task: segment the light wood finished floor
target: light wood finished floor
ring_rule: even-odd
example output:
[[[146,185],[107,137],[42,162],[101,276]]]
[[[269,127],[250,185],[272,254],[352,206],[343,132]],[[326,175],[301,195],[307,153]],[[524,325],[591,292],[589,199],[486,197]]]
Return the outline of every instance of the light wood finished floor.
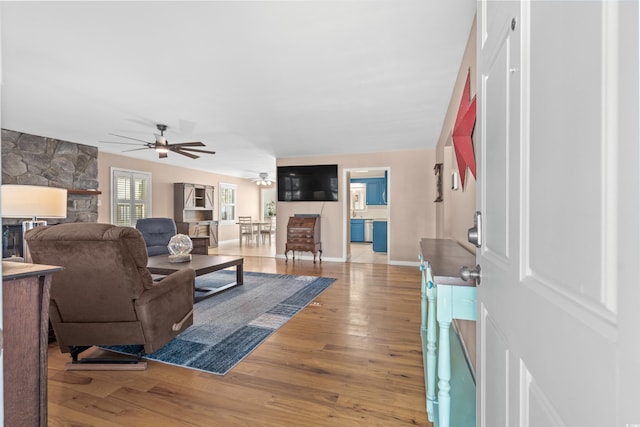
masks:
[[[276,257],[275,240],[273,237],[271,245],[267,240],[264,244],[246,243],[239,247],[238,240],[221,242],[219,246],[215,248],[209,248],[209,254],[214,255],[218,254],[225,255],[253,256],[266,257]],[[387,264],[387,253],[382,253],[374,252],[371,243],[350,243],[350,255],[349,262],[356,263],[366,263]],[[308,252],[304,254],[310,256]]]
[[[316,264],[307,260],[288,261],[265,257],[245,257],[245,271],[325,276],[339,279],[334,284],[269,338],[224,377],[150,361],[146,371],[129,372],[117,371],[64,371],[64,364],[70,359],[53,344],[49,347],[49,426],[383,426],[432,426],[427,420],[420,335],[420,279],[418,268],[377,264],[324,262]]]

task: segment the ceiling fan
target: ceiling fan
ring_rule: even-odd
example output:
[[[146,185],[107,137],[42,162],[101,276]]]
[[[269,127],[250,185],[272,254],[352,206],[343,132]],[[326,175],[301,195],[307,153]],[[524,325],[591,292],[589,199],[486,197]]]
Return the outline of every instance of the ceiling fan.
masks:
[[[190,147],[205,147],[206,145],[201,142],[187,142],[170,144],[164,136],[164,132],[167,128],[167,126],[162,124],[157,124],[156,126],[160,133],[159,135],[154,133],[156,140],[155,142],[148,142],[136,138],[110,133],[111,135],[136,141],[139,141],[145,147],[125,150],[123,152],[135,151],[147,149],[152,149],[159,153],[159,158],[164,158],[168,157],[168,152],[173,152],[195,159],[200,157],[192,152],[211,154],[215,154],[215,152]],[[105,141],[100,141],[100,142],[130,145],[141,145],[132,143]]]
[[[271,185],[274,181],[273,179],[270,179],[268,173],[259,173],[259,178],[255,178],[249,179],[254,182],[259,186],[262,185],[267,186]]]

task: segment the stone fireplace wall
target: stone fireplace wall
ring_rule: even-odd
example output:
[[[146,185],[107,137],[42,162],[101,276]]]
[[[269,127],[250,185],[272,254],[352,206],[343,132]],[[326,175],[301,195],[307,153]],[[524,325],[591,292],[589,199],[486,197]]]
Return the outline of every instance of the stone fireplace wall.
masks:
[[[1,134],[1,154],[2,184],[13,184],[46,186],[64,188],[71,190],[98,190],[97,148],[86,145],[2,129]],[[68,194],[67,219],[46,219],[49,224],[68,222],[96,222],[98,217],[97,195],[76,193],[72,191]],[[3,226],[21,224],[22,220],[6,218],[2,220]]]

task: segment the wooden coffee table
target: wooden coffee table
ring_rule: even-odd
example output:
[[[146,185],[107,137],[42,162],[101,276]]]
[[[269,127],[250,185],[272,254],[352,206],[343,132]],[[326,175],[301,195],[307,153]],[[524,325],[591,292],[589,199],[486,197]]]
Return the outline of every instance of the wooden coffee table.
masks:
[[[243,263],[244,259],[230,256],[204,255],[192,254],[192,258],[191,262],[173,263],[168,262],[168,255],[161,255],[149,257],[147,268],[151,274],[167,275],[184,268],[191,268],[195,270],[197,277],[206,274],[235,266],[236,270],[236,281],[230,283],[216,288],[196,288],[194,283],[194,302],[202,300],[231,287],[243,284]],[[195,296],[196,291],[205,293],[197,296]]]

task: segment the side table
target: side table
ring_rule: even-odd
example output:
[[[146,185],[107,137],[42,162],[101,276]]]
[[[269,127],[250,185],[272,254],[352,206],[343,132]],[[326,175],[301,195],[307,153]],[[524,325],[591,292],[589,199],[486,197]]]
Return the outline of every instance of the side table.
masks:
[[[47,375],[48,341],[49,301],[52,272],[61,271],[64,267],[2,261],[2,304],[3,314],[4,424],[8,426],[47,426]]]

